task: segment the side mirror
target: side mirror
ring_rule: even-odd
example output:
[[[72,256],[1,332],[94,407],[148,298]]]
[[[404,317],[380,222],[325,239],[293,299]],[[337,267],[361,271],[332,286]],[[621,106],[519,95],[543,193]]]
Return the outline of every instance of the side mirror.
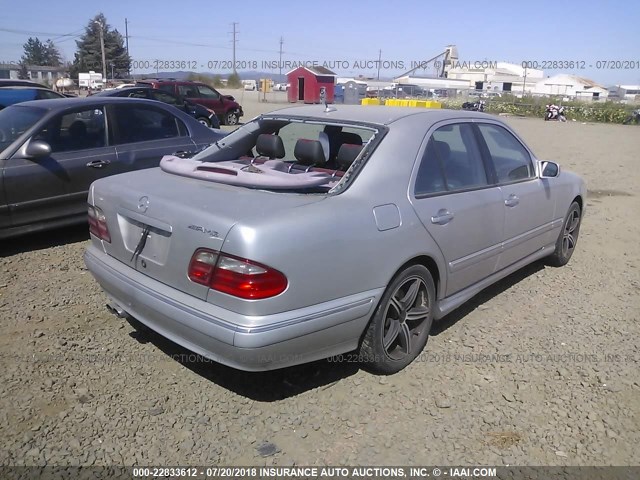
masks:
[[[40,140],[32,140],[26,148],[25,153],[28,158],[37,160],[43,158],[48,157],[51,153],[51,146],[47,142]]]
[[[549,161],[541,161],[540,164],[540,178],[553,178],[557,177],[560,173],[560,167],[557,163]]]

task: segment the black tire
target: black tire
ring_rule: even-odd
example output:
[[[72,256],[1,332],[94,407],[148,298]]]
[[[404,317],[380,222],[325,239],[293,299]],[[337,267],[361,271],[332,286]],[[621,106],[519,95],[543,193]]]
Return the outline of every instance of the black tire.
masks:
[[[210,128],[211,126],[211,124],[208,118],[204,117],[198,117],[197,120],[202,124]]]
[[[224,121],[225,125],[233,126],[238,124],[239,122],[239,117],[236,111],[230,111],[226,113],[224,117]]]
[[[380,374],[394,374],[403,369],[413,361],[426,345],[433,321],[433,312],[435,300],[435,285],[429,270],[421,265],[412,265],[397,274],[388,286],[368,326],[361,344],[359,355],[363,367]]]
[[[559,267],[566,265],[569,261],[576,247],[581,223],[581,209],[579,204],[574,201],[571,205],[565,218],[561,231],[557,240],[553,254],[546,258],[546,263],[552,266]]]

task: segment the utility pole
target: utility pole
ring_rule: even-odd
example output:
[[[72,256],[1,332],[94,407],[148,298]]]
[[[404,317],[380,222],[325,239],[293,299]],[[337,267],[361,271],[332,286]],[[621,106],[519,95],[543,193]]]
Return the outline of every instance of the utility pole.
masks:
[[[380,78],[380,74],[381,58],[381,54],[382,52],[380,48],[379,53],[378,62],[377,75],[377,79],[379,82]]]
[[[125,33],[126,51],[129,62],[128,61],[127,78],[131,78],[130,67],[129,44],[128,39],[129,41],[128,30],[128,21],[126,17],[125,20]]]
[[[279,58],[279,76],[278,81],[282,81],[282,63],[283,45],[283,41],[284,43],[283,37],[280,37],[280,41]]]
[[[233,59],[232,57],[233,63],[233,74],[236,74],[236,47],[237,41],[236,37],[238,32],[236,30],[236,26],[238,25],[237,21],[232,23],[233,27],[233,33],[232,31],[233,37],[233,41],[232,39],[233,45]]]
[[[100,36],[101,50],[102,62],[102,66],[103,82],[107,82],[107,71],[106,60],[104,40],[104,24],[100,21],[94,21],[100,28],[100,32],[99,30]]]

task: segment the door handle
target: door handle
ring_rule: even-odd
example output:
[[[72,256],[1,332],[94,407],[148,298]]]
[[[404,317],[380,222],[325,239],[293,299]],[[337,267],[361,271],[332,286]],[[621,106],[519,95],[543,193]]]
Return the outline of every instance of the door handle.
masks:
[[[86,165],[87,167],[96,168],[100,169],[110,164],[110,160],[93,160],[95,161],[88,162]]]
[[[453,213],[452,213],[445,209],[442,209],[438,211],[436,215],[431,217],[431,223],[440,225],[444,225],[450,222],[454,217]]]
[[[518,205],[519,203],[519,198],[515,194],[511,194],[504,202],[505,206],[509,207],[513,207]]]

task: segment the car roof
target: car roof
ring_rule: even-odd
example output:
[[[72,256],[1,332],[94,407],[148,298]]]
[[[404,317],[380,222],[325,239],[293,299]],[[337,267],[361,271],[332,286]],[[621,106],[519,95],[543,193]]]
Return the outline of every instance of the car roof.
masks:
[[[50,89],[41,85],[4,85],[0,84],[0,90],[44,90],[52,92],[53,90]]]
[[[124,92],[132,91],[145,90],[152,91],[157,90],[148,85],[142,85],[138,86],[131,86],[120,88],[115,88],[101,91],[90,96],[93,97],[107,97],[111,95],[121,94]],[[171,95],[171,92],[163,92],[167,93]]]
[[[168,79],[144,79],[136,81],[136,85],[143,84],[163,83],[167,84],[188,85],[204,85],[208,86],[207,84],[199,81],[184,80]]]
[[[40,87],[47,88],[43,84],[30,80],[10,79],[0,79],[0,87],[13,86],[25,86]]]
[[[375,106],[345,105],[332,106],[336,110],[325,113],[325,105],[313,105],[285,108],[264,114],[263,117],[300,116],[326,120],[347,121],[387,125],[401,119],[413,116],[424,116],[425,120],[434,123],[439,121],[457,118],[480,119],[495,118],[494,116],[484,113],[460,110],[401,107]]]
[[[34,107],[50,110],[54,110],[70,108],[77,106],[101,104],[134,103],[143,103],[154,106],[165,105],[164,103],[153,100],[125,97],[116,97],[91,95],[93,96],[79,98],[67,98],[35,100],[20,103],[16,105]]]

